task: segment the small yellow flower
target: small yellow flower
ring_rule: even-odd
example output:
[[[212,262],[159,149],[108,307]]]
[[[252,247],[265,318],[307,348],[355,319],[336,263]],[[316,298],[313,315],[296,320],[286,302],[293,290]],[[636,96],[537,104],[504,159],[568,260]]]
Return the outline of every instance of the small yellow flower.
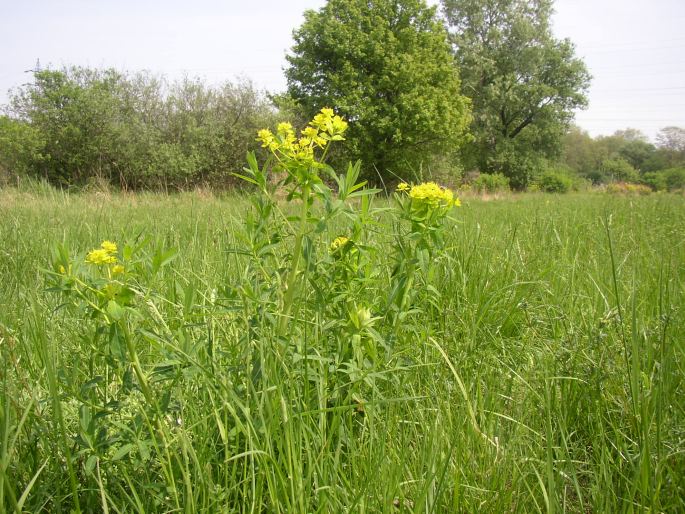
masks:
[[[307,126],[301,131],[303,137],[306,137],[312,140],[317,137],[319,132],[315,127],[311,126]]]
[[[268,129],[260,129],[258,133],[257,141],[261,142],[263,148],[267,148],[271,151],[274,151],[278,149],[279,145],[275,138],[274,134]]]
[[[273,138],[273,135],[270,129],[261,129],[257,132],[258,136],[257,139],[260,140],[265,143],[269,140]]]
[[[322,108],[320,112],[312,120],[309,125],[322,132],[327,133],[329,138],[334,138],[337,140],[343,140],[342,134],[346,131],[348,124],[340,115],[334,115],[333,109],[329,108]]]
[[[446,188],[440,186],[434,182],[427,182],[411,187],[408,195],[414,200],[420,203],[426,204],[433,208],[445,207],[448,208],[454,205],[457,205],[452,191]]]
[[[331,121],[331,128],[329,132],[331,136],[338,135],[342,135],[346,130],[348,126],[347,122],[343,120],[343,118],[339,116],[334,116]]]
[[[102,248],[98,248],[100,249],[95,249],[88,253],[85,260],[89,263],[99,265],[109,264],[113,264],[117,262],[116,256],[112,255],[106,250]]]
[[[122,274],[126,271],[125,270],[124,266],[118,264],[112,267],[112,274],[116,275],[117,274]]]
[[[106,240],[102,242],[101,247],[104,250],[109,253],[116,253],[117,251],[117,244],[108,240]]]
[[[347,245],[348,245],[350,241],[347,237],[343,236],[339,236],[331,243],[330,247],[330,251],[331,253],[335,253],[339,251]]]
[[[64,266],[62,265],[60,265],[58,271],[59,269],[59,273],[64,274],[66,274],[66,270]]]
[[[321,148],[325,147],[328,141],[320,135],[318,129],[312,126],[306,126],[302,131],[302,137],[300,140],[301,143],[305,139],[312,143]]]
[[[410,185],[405,182],[403,182],[399,184],[396,189],[397,192],[406,192],[410,190]]]
[[[286,136],[294,133],[294,130],[292,124],[288,122],[282,122],[278,124],[277,128],[277,132],[279,135]]]

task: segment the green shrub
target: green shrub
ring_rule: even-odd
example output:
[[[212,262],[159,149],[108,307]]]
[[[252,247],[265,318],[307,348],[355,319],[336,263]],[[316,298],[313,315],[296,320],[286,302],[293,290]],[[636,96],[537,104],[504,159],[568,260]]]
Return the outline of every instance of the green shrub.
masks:
[[[640,179],[640,184],[650,187],[654,191],[663,191],[667,189],[667,185],[666,178],[663,173],[655,172],[649,172],[642,175]]]
[[[472,189],[480,193],[494,193],[506,191],[509,191],[510,187],[510,182],[508,177],[500,173],[486,174],[488,173],[482,173],[472,182]]]
[[[536,181],[536,183],[540,191],[551,193],[567,193],[572,187],[573,183],[572,179],[562,172],[554,169],[549,169],[541,174]]]
[[[209,87],[196,80],[184,80],[165,87],[163,81],[151,75],[142,74],[131,76],[112,70],[97,70],[74,67],[61,70],[42,70],[34,72],[33,83],[25,85],[11,96],[10,117],[0,118],[0,166],[8,171],[46,178],[54,184],[83,186],[95,179],[108,181],[125,189],[170,187],[178,189],[191,188],[199,184],[222,184],[231,179],[231,173],[242,170],[245,153],[253,146],[257,129],[272,122],[275,116],[267,99],[247,82]]]
[[[592,184],[596,185],[603,184],[608,182],[608,177],[604,173],[604,172],[598,169],[594,169],[586,173],[585,176]]]
[[[668,191],[673,191],[683,189],[685,189],[685,168],[671,168],[660,172],[664,177],[664,178]]]
[[[10,118],[6,116],[0,116],[0,168],[7,176],[14,175],[28,175],[34,167],[38,168],[43,160],[43,154],[44,142],[39,131],[29,124],[23,121]]]
[[[673,191],[685,189],[685,168],[670,168],[668,169],[663,169],[658,171],[645,173],[640,179],[640,183],[649,187],[655,191]]]
[[[627,161],[622,158],[618,157],[611,159],[605,159],[601,165],[602,172],[613,181],[622,182],[628,182],[637,183],[639,180],[639,174],[635,168]]]

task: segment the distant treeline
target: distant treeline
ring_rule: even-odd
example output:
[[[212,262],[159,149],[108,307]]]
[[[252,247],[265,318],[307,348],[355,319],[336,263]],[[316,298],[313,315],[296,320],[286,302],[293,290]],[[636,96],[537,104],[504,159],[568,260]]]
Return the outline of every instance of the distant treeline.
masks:
[[[570,175],[583,178],[595,185],[619,182],[643,184],[654,190],[673,190],[685,188],[685,128],[671,126],[661,129],[657,135],[656,145],[652,144],[643,132],[631,128],[617,131],[612,135],[593,138],[577,127],[572,127],[562,140],[562,152],[560,163]]]
[[[275,125],[280,119],[297,120],[302,111],[280,99],[280,111],[265,93],[258,91],[247,81],[211,87],[194,78],[169,83],[162,77],[144,73],[130,75],[117,71],[72,67],[59,70],[38,70],[33,73],[34,81],[12,92],[4,115],[0,117],[0,183],[11,181],[13,177],[34,177],[64,187],[81,187],[93,183],[129,190],[146,189],[180,190],[201,186],[220,188],[231,187],[237,183],[232,174],[243,169],[247,151],[261,151],[255,137],[258,129]],[[577,127],[572,127],[561,139],[561,153],[557,159],[547,159],[543,167],[531,175],[528,188],[551,192],[561,192],[617,182],[641,184],[656,190],[676,190],[685,188],[685,128],[667,127],[661,130],[654,145],[637,129],[625,129],[612,135],[593,138]],[[491,174],[453,165],[444,179],[457,186],[460,181],[479,191],[497,191],[510,188],[510,178],[498,172]],[[431,173],[430,164],[423,172]]]
[[[185,189],[203,185],[224,187],[235,184],[232,173],[242,171],[247,151],[262,151],[255,139],[256,131],[286,120],[299,127],[326,106],[351,122],[344,145],[326,159],[336,170],[358,160],[363,178],[389,188],[399,181],[433,180],[487,192],[510,188],[560,192],[603,184],[626,183],[656,190],[673,190],[685,187],[685,128],[664,127],[653,146],[645,135],[631,128],[597,139],[571,126],[575,110],[587,107],[590,73],[570,40],[556,38],[552,32],[553,0],[441,0],[439,10],[422,0],[327,0],[321,9],[306,11],[302,25],[293,32],[294,43],[286,59],[286,91],[272,97],[258,91],[247,81],[211,87],[194,78],[168,83],[163,77],[75,67],[59,70],[35,68],[32,82],[14,91],[0,121],[0,179],[25,176],[42,178],[61,186],[83,186],[92,182],[128,189]]]
[[[38,70],[33,73],[34,82],[12,92],[5,116],[0,116],[0,166],[6,175],[22,175],[43,178],[57,185],[81,185],[100,180],[125,189],[155,188],[183,189],[200,185],[226,185],[231,183],[231,173],[242,169],[247,151],[256,149],[255,135],[257,130],[274,122],[276,113],[268,99],[248,82],[230,83],[211,88],[198,80],[186,79],[171,83],[150,74],[129,75],[112,70],[101,70],[73,67],[61,70]]]

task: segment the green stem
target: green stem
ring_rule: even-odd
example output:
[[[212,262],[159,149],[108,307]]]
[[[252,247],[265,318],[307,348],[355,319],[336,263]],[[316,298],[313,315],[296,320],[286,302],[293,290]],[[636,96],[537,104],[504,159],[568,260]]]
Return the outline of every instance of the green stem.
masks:
[[[143,371],[133,342],[127,330],[125,330],[125,339],[131,362],[133,368],[143,394],[149,406],[155,409],[155,414],[158,414],[158,410],[157,405],[148,384],[147,379]]]
[[[141,365],[133,339],[127,325],[125,322],[118,325],[123,329],[124,336],[132,367],[136,376],[142,393],[149,407],[153,408],[153,421],[154,427],[162,440],[162,448],[165,454],[168,464],[168,468],[165,474],[169,484],[174,484],[173,471],[172,456],[170,452],[169,438],[167,436],[167,429],[163,422],[163,414],[153,394]],[[174,487],[174,494],[177,506],[180,506],[178,495]],[[181,457],[175,454],[175,460],[182,465]]]
[[[307,227],[307,221],[309,208],[310,184],[305,184],[302,188],[302,208],[300,218],[300,227],[295,240],[295,244],[292,257],[291,267],[286,282],[286,291],[283,303],[283,308],[278,328],[278,335],[283,336],[287,327],[295,296],[296,290],[297,275],[299,270],[299,263],[302,251],[302,243]]]
[[[395,335],[397,335],[400,326],[399,321],[400,316],[404,311],[408,310],[409,302],[415,278],[415,258],[413,257],[409,260],[409,264],[405,272],[407,279],[398,304],[398,311],[394,321],[394,325]]]

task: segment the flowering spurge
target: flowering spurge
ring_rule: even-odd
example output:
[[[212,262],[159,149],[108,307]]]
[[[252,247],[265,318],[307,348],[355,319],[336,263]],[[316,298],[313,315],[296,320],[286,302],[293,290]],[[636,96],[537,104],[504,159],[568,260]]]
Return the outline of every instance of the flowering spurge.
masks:
[[[395,293],[388,308],[391,312],[392,323],[398,328],[403,312],[407,311],[416,300],[421,291],[430,291],[439,295],[437,288],[415,288],[416,270],[422,270],[424,276],[429,275],[439,251],[443,247],[445,221],[453,207],[459,207],[461,203],[451,190],[434,182],[426,182],[414,185],[403,182],[397,186],[395,195],[397,216],[408,222],[407,230],[397,235],[396,273],[393,278]]]
[[[292,259],[284,281],[281,316],[279,321],[277,333],[282,337],[286,330],[300,285],[301,262],[305,240],[310,230],[310,209],[317,198],[326,206],[330,207],[333,201],[333,193],[324,183],[319,175],[322,171],[331,174],[332,170],[324,163],[332,141],[344,141],[344,134],[348,127],[348,123],[330,108],[322,108],[301,132],[299,138],[293,126],[287,122],[279,123],[275,133],[266,128],[258,131],[256,140],[270,152],[270,161],[261,170],[254,154],[248,154],[249,168],[245,169],[246,175],[236,175],[258,186],[266,199],[254,201],[257,211],[271,212],[271,195],[266,175],[271,163],[275,169],[285,173],[285,177],[279,184],[289,189],[288,200],[300,199],[301,203],[299,216],[291,217],[287,224],[294,237]],[[338,195],[360,196],[362,192],[358,191],[364,184],[343,182]],[[357,173],[348,175],[356,179],[358,175],[358,166]],[[344,180],[341,176],[335,180]]]
[[[262,129],[258,131],[257,141],[261,142],[263,148],[267,148],[276,160],[280,169],[289,173],[296,175],[303,169],[322,168],[324,159],[330,141],[344,141],[344,134],[348,127],[347,123],[340,115],[335,115],[333,110],[329,108],[323,108],[301,132],[298,139],[292,125],[287,122],[279,123],[275,134],[269,129]],[[315,154],[315,150],[322,150],[322,157],[318,160]]]
[[[414,185],[403,182],[397,186],[395,198],[397,199],[401,217],[409,220],[418,225],[413,226],[420,232],[427,228],[440,226],[442,221],[452,208],[462,206],[460,201],[451,190],[434,182],[426,182]]]
[[[85,258],[86,262],[98,265],[113,264],[117,263],[116,251],[117,253],[117,244],[107,240],[102,242],[101,247],[90,251]]]
[[[48,273],[49,291],[62,293],[61,311],[84,320],[85,329],[81,339],[85,362],[89,363],[81,384],[76,384],[79,392],[70,399],[77,407],[79,422],[75,434],[75,448],[85,465],[85,472],[92,472],[96,462],[120,460],[133,445],[152,446],[167,437],[164,422],[167,415],[168,404],[159,385],[153,384],[142,356],[148,354],[149,336],[162,330],[155,324],[159,315],[150,283],[159,270],[176,256],[176,252],[157,249],[151,254],[144,252],[145,242],[121,247],[112,241],[106,239],[96,248],[77,256],[70,255],[67,248],[59,246],[53,254],[52,270]],[[150,425],[147,431],[140,429],[139,422],[142,410]],[[135,413],[127,412],[125,405],[135,405],[141,407]]]
[[[399,193],[406,193],[415,203],[418,206],[426,205],[433,209],[445,208],[448,209],[454,206],[458,207],[462,204],[459,199],[454,197],[454,193],[449,189],[441,186],[433,182],[427,182],[412,186],[403,182],[397,186],[396,191]]]

